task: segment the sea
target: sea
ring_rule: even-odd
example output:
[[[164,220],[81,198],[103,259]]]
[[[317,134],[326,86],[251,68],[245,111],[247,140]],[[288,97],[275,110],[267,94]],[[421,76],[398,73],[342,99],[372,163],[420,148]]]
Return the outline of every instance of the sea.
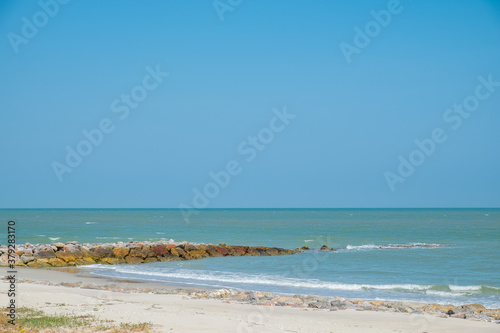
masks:
[[[48,243],[74,241],[94,243],[167,240],[201,243],[282,247],[292,249],[307,246],[310,250],[294,255],[259,257],[222,257],[197,260],[161,262],[136,265],[95,265],[82,267],[87,273],[95,276],[162,283],[187,287],[228,288],[240,290],[266,291],[281,294],[301,294],[371,300],[412,301],[460,305],[478,303],[490,308],[500,308],[500,209],[215,209],[199,210],[187,222],[177,209],[2,209],[0,213],[0,243],[7,243],[7,221],[15,220],[17,243]],[[323,244],[337,251],[319,251]]]

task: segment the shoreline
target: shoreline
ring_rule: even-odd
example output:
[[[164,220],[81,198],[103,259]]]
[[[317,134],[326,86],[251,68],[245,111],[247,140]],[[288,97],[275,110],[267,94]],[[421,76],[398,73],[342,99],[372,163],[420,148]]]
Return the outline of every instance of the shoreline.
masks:
[[[394,325],[402,332],[443,332],[442,327],[457,332],[469,332],[474,330],[484,332],[492,332],[500,330],[500,309],[488,310],[477,304],[464,307],[458,307],[424,303],[348,300],[337,297],[322,297],[306,295],[287,296],[262,292],[190,287],[167,285],[160,283],[123,280],[91,276],[78,268],[38,269],[18,267],[18,306],[42,308],[50,313],[90,313],[104,319],[119,321],[150,321],[161,331],[201,331],[208,321],[213,332],[221,331],[248,332],[282,332],[273,324],[277,321],[281,322],[280,327],[287,327],[292,324],[302,328],[302,332],[321,331],[304,325],[317,317],[324,325],[324,331],[328,332],[336,322],[335,332],[362,332],[363,323],[371,323],[365,328],[376,333],[383,327]],[[159,311],[157,307],[182,315],[165,317],[151,314]],[[1,291],[2,303],[6,304],[7,292],[5,284]],[[197,326],[189,326],[192,317],[198,318]],[[49,306],[45,303],[56,304],[67,304],[64,306]],[[282,316],[290,316],[289,321],[283,321]],[[211,313],[211,318],[198,313]],[[423,328],[419,331],[414,329],[419,327]],[[347,330],[339,329],[340,325]],[[95,312],[96,304],[100,304]],[[235,313],[239,319],[234,318]]]

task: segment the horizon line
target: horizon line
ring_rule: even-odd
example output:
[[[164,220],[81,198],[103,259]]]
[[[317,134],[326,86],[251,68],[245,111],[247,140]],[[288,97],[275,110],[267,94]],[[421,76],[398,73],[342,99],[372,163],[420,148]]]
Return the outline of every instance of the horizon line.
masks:
[[[214,210],[255,210],[259,209],[264,210],[303,210],[307,209],[316,210],[351,209],[500,209],[500,207],[216,207],[212,208],[193,208],[193,210],[201,211]],[[82,210],[89,209],[99,210],[97,209],[106,210],[182,210],[181,208],[167,207],[130,207],[126,208],[120,207],[51,207],[42,207],[8,208],[2,207],[0,210],[43,210],[43,209],[50,210]]]

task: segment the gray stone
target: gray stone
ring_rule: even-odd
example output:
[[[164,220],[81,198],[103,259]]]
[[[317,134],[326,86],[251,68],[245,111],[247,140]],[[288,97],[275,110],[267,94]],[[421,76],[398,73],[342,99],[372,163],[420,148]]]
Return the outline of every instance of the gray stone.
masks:
[[[32,261],[36,259],[35,257],[31,255],[23,254],[22,256],[21,254],[20,260],[25,264]]]
[[[376,308],[370,303],[365,301],[361,303],[360,306],[361,307],[364,309],[372,309]]]
[[[342,308],[346,306],[346,302],[344,301],[338,300],[334,300],[330,302],[331,307],[340,308]]]
[[[308,304],[308,307],[313,308],[321,309],[328,308],[328,303],[324,302],[320,302],[316,301],[317,302],[312,302]]]
[[[253,303],[257,303],[259,299],[258,298],[255,292],[254,291],[250,291],[247,297],[247,301],[249,301]]]

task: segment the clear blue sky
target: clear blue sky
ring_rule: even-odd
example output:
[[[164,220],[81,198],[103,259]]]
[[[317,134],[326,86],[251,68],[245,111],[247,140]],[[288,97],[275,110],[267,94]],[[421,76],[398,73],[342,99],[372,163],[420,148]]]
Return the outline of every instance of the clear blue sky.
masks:
[[[390,1],[315,1],[221,0],[216,10],[212,1],[72,1],[54,6],[54,1],[4,1],[0,2],[0,125],[0,208],[163,207],[193,206],[194,187],[202,191],[212,181],[208,173],[222,171],[231,160],[239,164],[225,188],[208,187],[211,198],[199,199],[205,207],[500,207],[500,86],[482,84],[478,77],[500,83],[500,1],[446,1],[402,0],[398,5]],[[99,144],[72,169],[66,162],[67,146],[76,151],[78,144],[87,139],[81,131],[97,128],[102,120],[109,133],[94,136]],[[406,161],[417,148],[415,140],[426,141],[437,127],[446,141],[427,146],[427,153],[413,153],[414,170],[398,172],[401,155]],[[275,116],[284,110],[296,116],[285,124]],[[469,103],[470,112],[453,111],[453,104]],[[127,105],[121,98],[134,92],[138,102]],[[356,27],[373,37],[357,36]],[[150,76],[157,69],[169,76]],[[345,55],[346,44],[357,52]],[[382,24],[370,13],[379,11]],[[84,153],[90,141],[79,146]],[[248,136],[257,136],[254,146]],[[386,179],[389,172],[392,185]]]

